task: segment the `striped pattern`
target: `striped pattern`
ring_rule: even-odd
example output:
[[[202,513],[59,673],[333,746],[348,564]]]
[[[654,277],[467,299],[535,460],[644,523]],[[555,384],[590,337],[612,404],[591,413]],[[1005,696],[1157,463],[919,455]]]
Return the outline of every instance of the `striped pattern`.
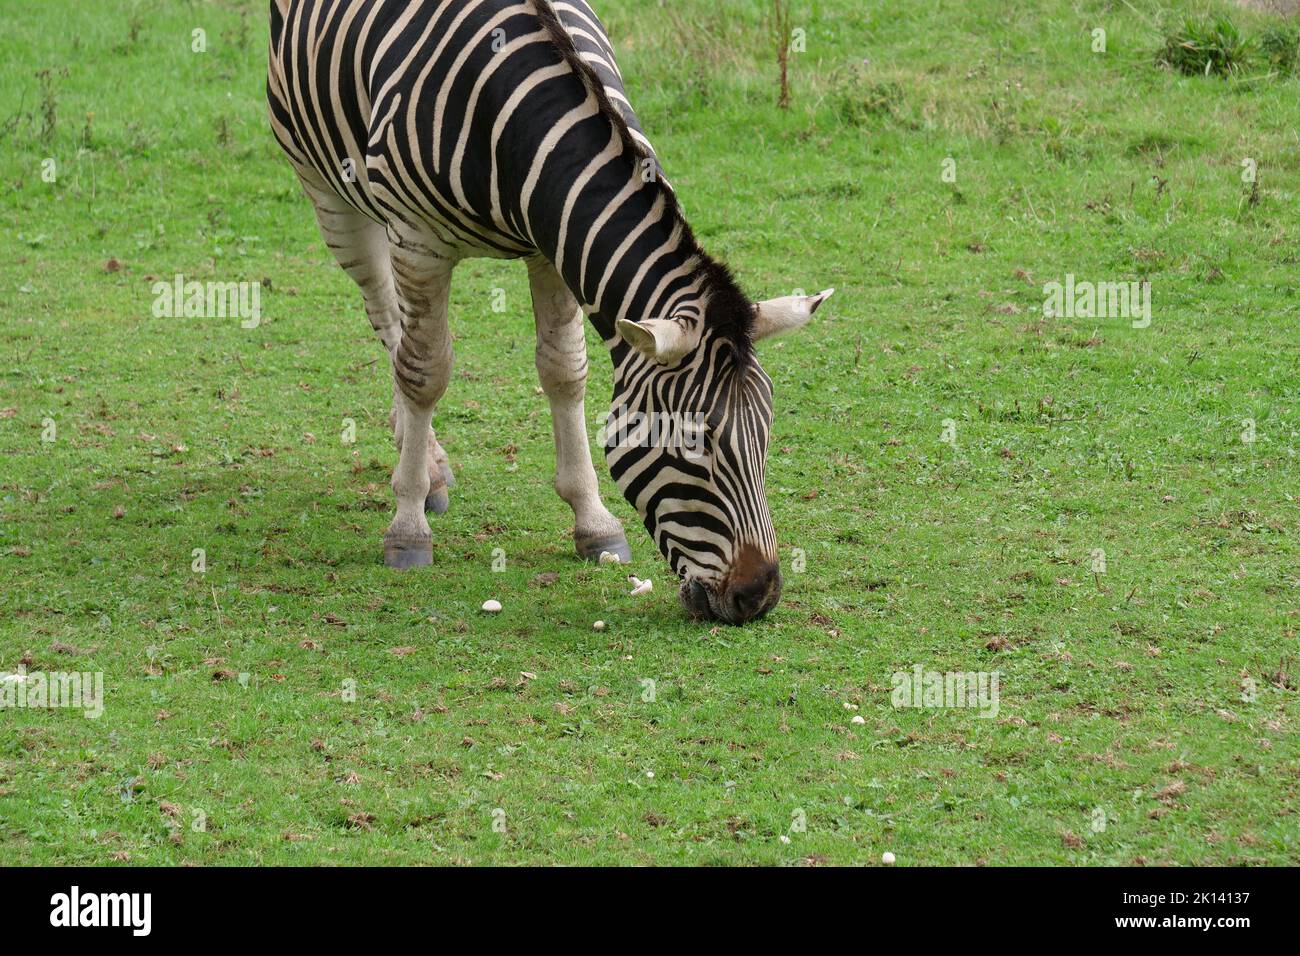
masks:
[[[452,354],[444,322],[421,318],[445,312],[445,277],[457,260],[480,256],[545,260],[605,341],[615,364],[614,408],[707,417],[708,464],[688,460],[669,447],[606,448],[615,479],[682,580],[688,608],[703,614],[744,620],[776,601],[775,542],[762,482],[771,410],[771,384],[752,353],[753,307],[725,270],[701,251],[628,101],[609,40],[596,14],[581,0],[273,0],[268,95],[272,129],[313,201],[325,240],[362,290],[372,326],[392,357],[396,389],[414,407],[431,407],[445,388]],[[687,347],[676,361],[661,365],[620,337],[617,323],[667,320]],[[738,574],[764,582],[757,612],[730,598]],[[573,336],[555,362],[573,367],[573,381],[585,382],[585,354]],[[539,311],[539,370],[546,381]],[[434,438],[429,461],[446,462]]]
[[[628,437],[621,444],[607,443],[606,454],[613,479],[646,520],[647,528],[676,571],[685,561],[722,577],[730,564],[736,534],[768,554],[775,553],[775,541],[763,496],[764,455],[772,413],[772,381],[755,362],[736,367],[735,355],[726,342],[711,338],[702,345],[700,358],[665,371],[630,352],[616,378],[623,384],[607,434]],[[637,440],[652,427],[644,413],[671,408],[688,408],[699,414],[706,425],[701,455],[681,447],[643,449]],[[630,419],[641,427],[624,427]]]

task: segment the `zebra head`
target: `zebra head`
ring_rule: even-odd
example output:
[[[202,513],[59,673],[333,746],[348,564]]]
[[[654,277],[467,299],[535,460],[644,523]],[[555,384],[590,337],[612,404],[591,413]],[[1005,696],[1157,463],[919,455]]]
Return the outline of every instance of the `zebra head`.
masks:
[[[803,326],[833,289],[813,296],[790,296],[752,304],[732,286],[729,293],[676,309],[669,318],[617,322],[618,339],[610,347],[616,370],[612,409],[604,430],[604,443],[611,474],[680,580],[680,598],[691,616],[739,624],[760,617],[777,604],[781,590],[778,550],[765,491],[765,460],[773,414],[772,383],[752,350],[752,342]]]

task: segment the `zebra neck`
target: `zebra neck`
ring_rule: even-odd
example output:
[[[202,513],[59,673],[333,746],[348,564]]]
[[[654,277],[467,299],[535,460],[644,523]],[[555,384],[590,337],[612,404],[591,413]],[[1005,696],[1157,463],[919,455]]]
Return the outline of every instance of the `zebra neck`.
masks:
[[[669,316],[677,308],[692,307],[701,315],[706,290],[701,267],[703,259],[671,190],[665,183],[642,178],[642,157],[624,154],[591,173],[600,155],[575,182],[571,169],[555,169],[553,182],[546,182],[552,163],[547,163],[533,196],[529,216],[536,246],[556,267],[595,328],[607,342],[615,337],[614,326],[619,319],[640,320]]]
[[[702,323],[706,311],[708,291],[700,271],[700,257],[695,251],[672,244],[677,237],[670,234],[664,237],[665,242],[646,242],[647,254],[641,250],[642,242],[634,237],[631,244],[635,251],[624,253],[621,260],[615,261],[612,271],[613,277],[598,294],[580,300],[589,320],[608,345],[616,338],[615,325],[620,320],[640,321],[686,315]]]

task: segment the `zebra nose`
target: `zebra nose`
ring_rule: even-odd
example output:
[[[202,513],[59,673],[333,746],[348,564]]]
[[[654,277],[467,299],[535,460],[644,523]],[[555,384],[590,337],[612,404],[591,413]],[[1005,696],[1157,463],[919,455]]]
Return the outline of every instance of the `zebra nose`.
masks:
[[[777,604],[780,596],[782,583],[779,565],[774,562],[766,562],[743,578],[734,578],[725,595],[726,603],[733,623],[743,623],[761,617]]]

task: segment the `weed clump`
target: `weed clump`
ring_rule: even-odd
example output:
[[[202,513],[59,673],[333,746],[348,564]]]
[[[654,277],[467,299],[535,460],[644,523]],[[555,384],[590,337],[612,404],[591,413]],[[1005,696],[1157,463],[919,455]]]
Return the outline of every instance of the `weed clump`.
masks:
[[[1289,25],[1272,26],[1262,34],[1259,43],[1260,52],[1272,70],[1283,75],[1295,75],[1300,64],[1300,28]]]
[[[1157,55],[1157,62],[1186,75],[1214,75],[1229,77],[1241,72],[1252,49],[1252,41],[1244,35],[1227,16],[1219,15],[1213,17],[1189,18],[1165,37],[1163,45]]]
[[[835,112],[842,124],[849,127],[865,126],[874,119],[886,118],[896,120],[904,120],[905,92],[899,83],[892,81],[877,82],[868,80],[862,71],[854,69],[837,77],[832,100]]]

